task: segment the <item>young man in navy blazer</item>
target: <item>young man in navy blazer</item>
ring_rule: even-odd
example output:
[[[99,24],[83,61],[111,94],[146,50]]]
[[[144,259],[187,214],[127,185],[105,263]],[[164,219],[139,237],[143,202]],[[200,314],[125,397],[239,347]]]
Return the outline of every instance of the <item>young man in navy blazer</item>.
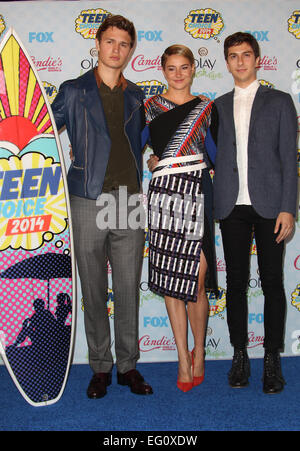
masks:
[[[141,89],[122,75],[122,70],[130,58],[136,35],[133,23],[120,15],[112,15],[105,19],[96,34],[96,45],[98,52],[98,66],[76,79],[67,81],[62,84],[52,107],[58,129],[66,126],[72,149],[73,158],[68,173],[68,180],[74,236],[74,243],[83,297],[85,326],[89,355],[89,362],[94,374],[86,391],[89,398],[101,398],[107,394],[107,386],[111,384],[113,361],[110,328],[107,305],[108,278],[107,273],[107,258],[111,266],[115,301],[114,306],[115,346],[118,384],[128,385],[133,393],[143,395],[152,394],[152,389],[136,369],[136,363],[139,358],[138,336],[139,300],[139,286],[143,260],[144,234],[143,227],[130,228],[129,219],[130,210],[126,193],[137,196],[141,192],[142,172],[142,131],[145,125],[143,101],[144,96]],[[101,220],[106,215],[117,220],[115,225],[112,219],[111,225]],[[122,226],[118,220],[123,215]],[[119,201],[121,190],[123,202]]]
[[[250,372],[250,365],[246,349],[248,340],[247,286],[249,277],[249,256],[253,230],[255,235],[259,270],[265,301],[264,306],[265,350],[263,380],[263,392],[268,393],[279,393],[283,388],[285,382],[281,373],[280,353],[284,344],[284,327],[286,307],[286,301],[283,283],[283,263],[284,241],[292,232],[297,208],[297,114],[292,100],[289,94],[260,85],[256,77],[260,57],[258,43],[251,34],[239,32],[225,38],[224,50],[227,67],[234,78],[235,89],[219,98],[215,101],[219,115],[218,150],[216,161],[214,183],[214,217],[220,221],[227,275],[227,318],[231,343],[234,348],[232,367],[229,373],[229,384],[233,387],[243,387],[247,385]]]

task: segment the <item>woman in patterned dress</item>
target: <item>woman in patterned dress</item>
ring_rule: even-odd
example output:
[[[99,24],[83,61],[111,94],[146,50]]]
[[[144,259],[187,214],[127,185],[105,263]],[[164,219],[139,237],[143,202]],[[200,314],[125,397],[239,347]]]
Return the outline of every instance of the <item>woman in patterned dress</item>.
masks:
[[[194,58],[190,49],[181,45],[174,45],[167,48],[162,57],[162,66],[164,75],[168,84],[168,89],[165,94],[152,97],[145,102],[146,121],[149,126],[151,143],[154,153],[148,162],[149,169],[153,172],[149,187],[148,199],[149,211],[148,216],[149,238],[149,287],[155,293],[164,297],[178,352],[178,372],[177,387],[186,392],[204,380],[205,337],[208,315],[208,301],[206,295],[206,287],[217,292],[212,211],[212,186],[209,170],[212,166],[216,150],[217,113],[213,103],[207,99],[203,100],[191,94],[191,85],[195,70]],[[191,354],[188,349],[188,318],[194,339],[194,348]]]

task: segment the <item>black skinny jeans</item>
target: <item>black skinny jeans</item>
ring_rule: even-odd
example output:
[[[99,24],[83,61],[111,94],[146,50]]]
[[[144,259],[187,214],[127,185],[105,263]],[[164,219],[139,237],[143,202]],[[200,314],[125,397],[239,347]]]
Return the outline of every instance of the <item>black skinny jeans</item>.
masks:
[[[262,287],[265,299],[264,308],[264,326],[265,330],[264,347],[269,350],[280,350],[283,346],[284,327],[286,308],[286,301],[283,283],[283,258],[284,242],[276,244],[274,231],[276,219],[267,219],[258,215],[252,206],[244,205],[237,205],[228,217],[220,221],[226,267],[227,295],[226,293],[227,317],[231,344],[235,347],[240,349],[246,347],[248,340],[248,317],[247,296],[250,262],[250,249],[252,237],[252,231],[254,230],[257,249],[258,264]]]

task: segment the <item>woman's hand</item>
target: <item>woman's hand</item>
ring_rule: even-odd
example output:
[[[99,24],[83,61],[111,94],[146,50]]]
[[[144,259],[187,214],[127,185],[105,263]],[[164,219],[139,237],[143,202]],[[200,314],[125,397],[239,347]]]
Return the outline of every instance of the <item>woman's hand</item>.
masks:
[[[156,155],[152,154],[151,154],[149,159],[147,161],[148,168],[152,173],[153,171],[157,165],[159,161],[159,159]]]
[[[200,94],[200,95],[197,96],[202,100],[200,101],[204,101],[205,102],[206,101],[210,102],[211,99],[205,96]]]
[[[73,146],[69,145],[70,150],[69,153],[70,160],[73,161],[74,160],[74,156],[72,151],[72,147]]]

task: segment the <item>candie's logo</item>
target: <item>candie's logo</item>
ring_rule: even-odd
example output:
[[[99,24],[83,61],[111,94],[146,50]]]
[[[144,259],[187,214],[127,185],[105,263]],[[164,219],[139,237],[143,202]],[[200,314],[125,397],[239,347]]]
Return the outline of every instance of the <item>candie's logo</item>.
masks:
[[[192,35],[193,38],[198,39],[206,39],[215,38],[222,30],[224,26],[223,20],[220,14],[216,11],[212,9],[208,8],[206,9],[192,10],[185,19],[184,22],[185,26],[184,27],[185,31]]]
[[[82,10],[80,14],[75,21],[75,31],[81,35],[85,39],[95,39],[96,33],[99,27],[102,23],[111,13],[105,10],[99,8],[97,9]]]
[[[137,82],[135,83],[143,90],[146,97],[148,98],[153,96],[156,95],[165,93],[167,89],[167,86],[161,82],[156,80],[152,80],[148,81],[149,80],[145,81]]]
[[[277,70],[278,61],[276,57],[275,56],[271,57],[265,55],[261,58],[260,59],[258,68],[260,69],[269,70]]]
[[[146,334],[139,339],[139,350],[142,352],[150,352],[154,350],[169,351],[175,351],[176,349],[175,341],[174,337],[171,338],[164,335],[160,338],[153,338],[148,334]]]
[[[264,337],[259,335],[255,335],[255,333],[253,332],[249,332],[248,335],[248,346],[247,346],[250,350],[250,348],[254,348],[258,346],[263,346],[264,341]]]
[[[225,261],[217,257],[216,260],[217,271],[226,271],[226,266]]]
[[[298,10],[296,11],[294,11],[290,18],[288,20],[288,31],[295,36],[296,39],[300,39],[300,11]]]
[[[0,36],[6,28],[6,25],[4,19],[2,15],[0,15]]]
[[[145,71],[151,69],[155,69],[160,70],[162,69],[161,64],[161,58],[159,55],[156,57],[147,57],[143,54],[140,54],[133,58],[133,59],[131,63],[131,66],[134,71],[139,72]]]
[[[49,72],[58,72],[62,71],[62,67],[63,63],[61,58],[59,57],[56,58],[51,56],[46,57],[38,58],[34,56],[31,56],[33,62],[37,70],[37,71],[41,71],[45,70]]]

